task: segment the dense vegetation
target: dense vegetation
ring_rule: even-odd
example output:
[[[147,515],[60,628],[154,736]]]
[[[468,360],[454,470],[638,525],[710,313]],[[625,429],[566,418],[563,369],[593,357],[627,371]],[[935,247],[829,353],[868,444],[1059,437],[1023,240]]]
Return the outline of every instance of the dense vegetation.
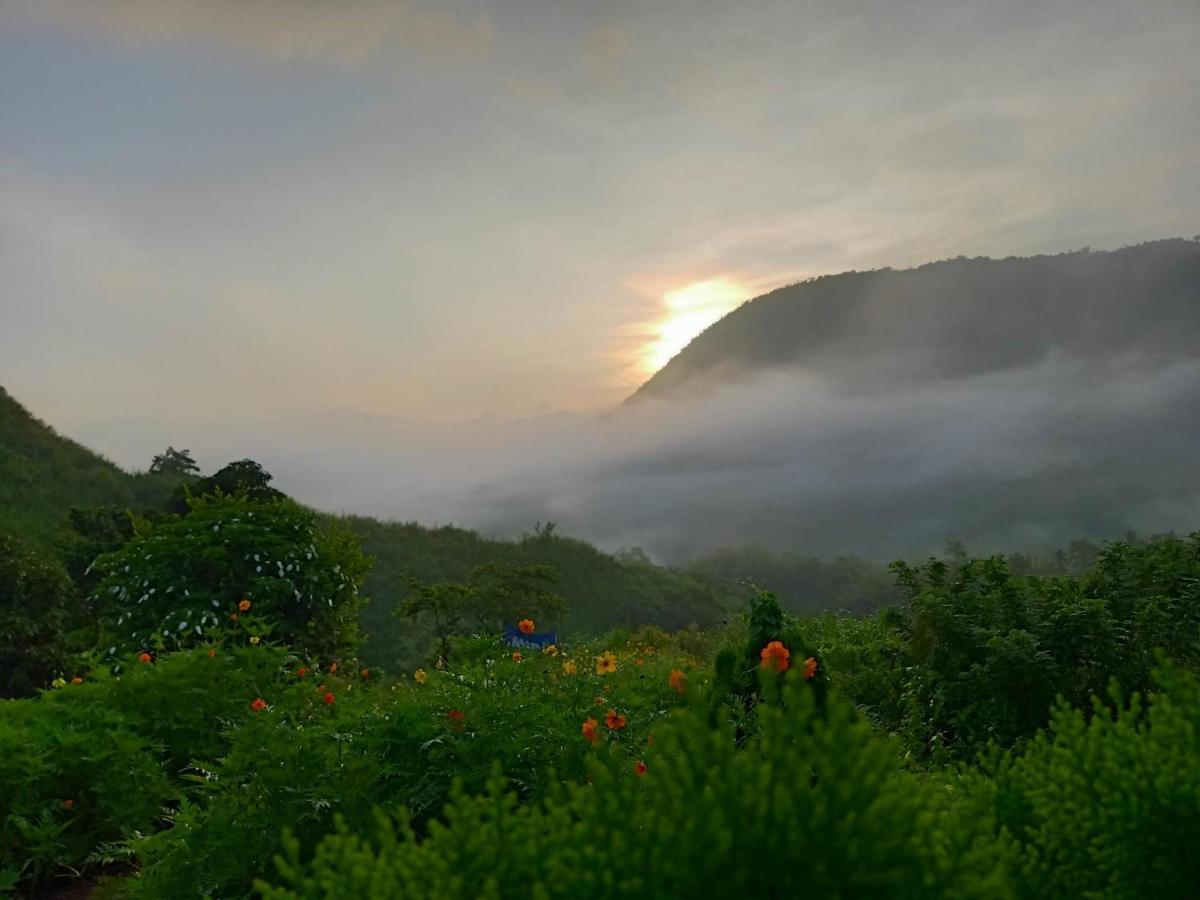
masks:
[[[100,897],[300,898],[702,896],[1189,897],[1200,878],[1200,594],[1200,535],[1075,544],[1061,552],[977,559],[953,542],[944,558],[884,568],[855,558],[826,561],[749,549],[712,554],[683,570],[659,569],[634,551],[614,558],[542,526],[518,542],[490,542],[469,531],[327,518],[280,495],[258,465],[243,459],[202,480],[177,450],[152,464],[168,489],[139,507],[121,496],[68,510],[28,542],[0,535],[0,661],[4,662],[0,711],[0,891],[40,897],[85,880]],[[505,629],[530,637],[556,630],[556,644],[511,646]],[[363,605],[373,582],[388,599]]]

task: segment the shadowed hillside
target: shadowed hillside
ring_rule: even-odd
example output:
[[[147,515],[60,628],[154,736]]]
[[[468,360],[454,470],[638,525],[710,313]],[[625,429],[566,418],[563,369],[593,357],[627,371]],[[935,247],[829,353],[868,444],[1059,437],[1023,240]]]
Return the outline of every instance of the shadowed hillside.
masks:
[[[905,270],[884,269],[825,276],[779,289],[745,303],[703,332],[630,398],[666,398],[687,394],[767,368],[791,366],[852,392],[884,385],[921,384],[1026,368],[1056,357],[1098,363],[1111,370],[1136,369],[1194,357],[1200,344],[1200,241],[1171,238],[1107,252],[1088,251],[999,260],[961,257]]]

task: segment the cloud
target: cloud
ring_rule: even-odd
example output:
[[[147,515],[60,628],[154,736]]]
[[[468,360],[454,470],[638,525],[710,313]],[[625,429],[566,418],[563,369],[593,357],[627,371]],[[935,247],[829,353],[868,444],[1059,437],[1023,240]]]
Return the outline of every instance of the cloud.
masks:
[[[345,0],[339,3],[322,0],[109,0],[20,0],[7,10],[12,20],[105,35],[133,47],[168,47],[213,41],[273,61],[314,60],[349,65],[363,63],[387,48],[397,47],[414,56],[466,63],[478,62],[490,56],[494,29],[484,16],[461,17],[438,5],[421,6],[401,0]]]

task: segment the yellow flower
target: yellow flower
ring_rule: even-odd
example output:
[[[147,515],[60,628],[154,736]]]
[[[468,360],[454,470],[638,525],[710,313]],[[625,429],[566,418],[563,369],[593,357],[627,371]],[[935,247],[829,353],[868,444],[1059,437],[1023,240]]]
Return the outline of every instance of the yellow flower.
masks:
[[[563,662],[563,672],[567,675],[575,675],[577,671],[577,667],[574,661],[568,659]]]
[[[543,653],[552,656],[556,656],[558,653],[558,648],[553,644],[549,644],[543,649]]]
[[[617,668],[617,658],[612,651],[607,650],[600,656],[596,657],[596,673],[601,675],[608,674],[615,672]]]
[[[66,680],[61,677],[57,677],[51,682],[51,686],[56,689],[60,688],[65,687],[67,683]]]
[[[414,673],[413,677],[415,682],[422,685],[427,682],[427,674],[422,668],[418,668]]]
[[[260,642],[260,636],[251,636],[249,640],[250,644],[254,645],[258,645]]]

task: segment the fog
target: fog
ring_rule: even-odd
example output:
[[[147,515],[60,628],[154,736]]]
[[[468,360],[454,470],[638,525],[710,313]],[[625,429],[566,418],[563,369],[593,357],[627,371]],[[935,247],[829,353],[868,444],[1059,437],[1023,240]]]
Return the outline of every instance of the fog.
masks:
[[[1024,549],[1086,536],[1112,538],[1133,530],[1191,530],[1200,519],[1200,472],[1194,464],[1200,431],[1200,361],[1186,360],[1131,371],[1054,356],[1033,366],[950,381],[848,391],[799,368],[779,367],[682,402],[647,401],[601,417],[567,416],[443,426],[340,414],[272,422],[242,430],[124,426],[125,455],[140,443],[144,456],[169,442],[190,447],[207,473],[230,459],[250,456],[266,464],[280,488],[319,508],[434,524],[462,524],[495,535],[515,535],[545,521],[607,549],[639,546],[661,561],[677,561],[716,546],[751,543],[821,555],[852,552],[880,558],[935,552],[948,537],[962,538],[974,550]]]

